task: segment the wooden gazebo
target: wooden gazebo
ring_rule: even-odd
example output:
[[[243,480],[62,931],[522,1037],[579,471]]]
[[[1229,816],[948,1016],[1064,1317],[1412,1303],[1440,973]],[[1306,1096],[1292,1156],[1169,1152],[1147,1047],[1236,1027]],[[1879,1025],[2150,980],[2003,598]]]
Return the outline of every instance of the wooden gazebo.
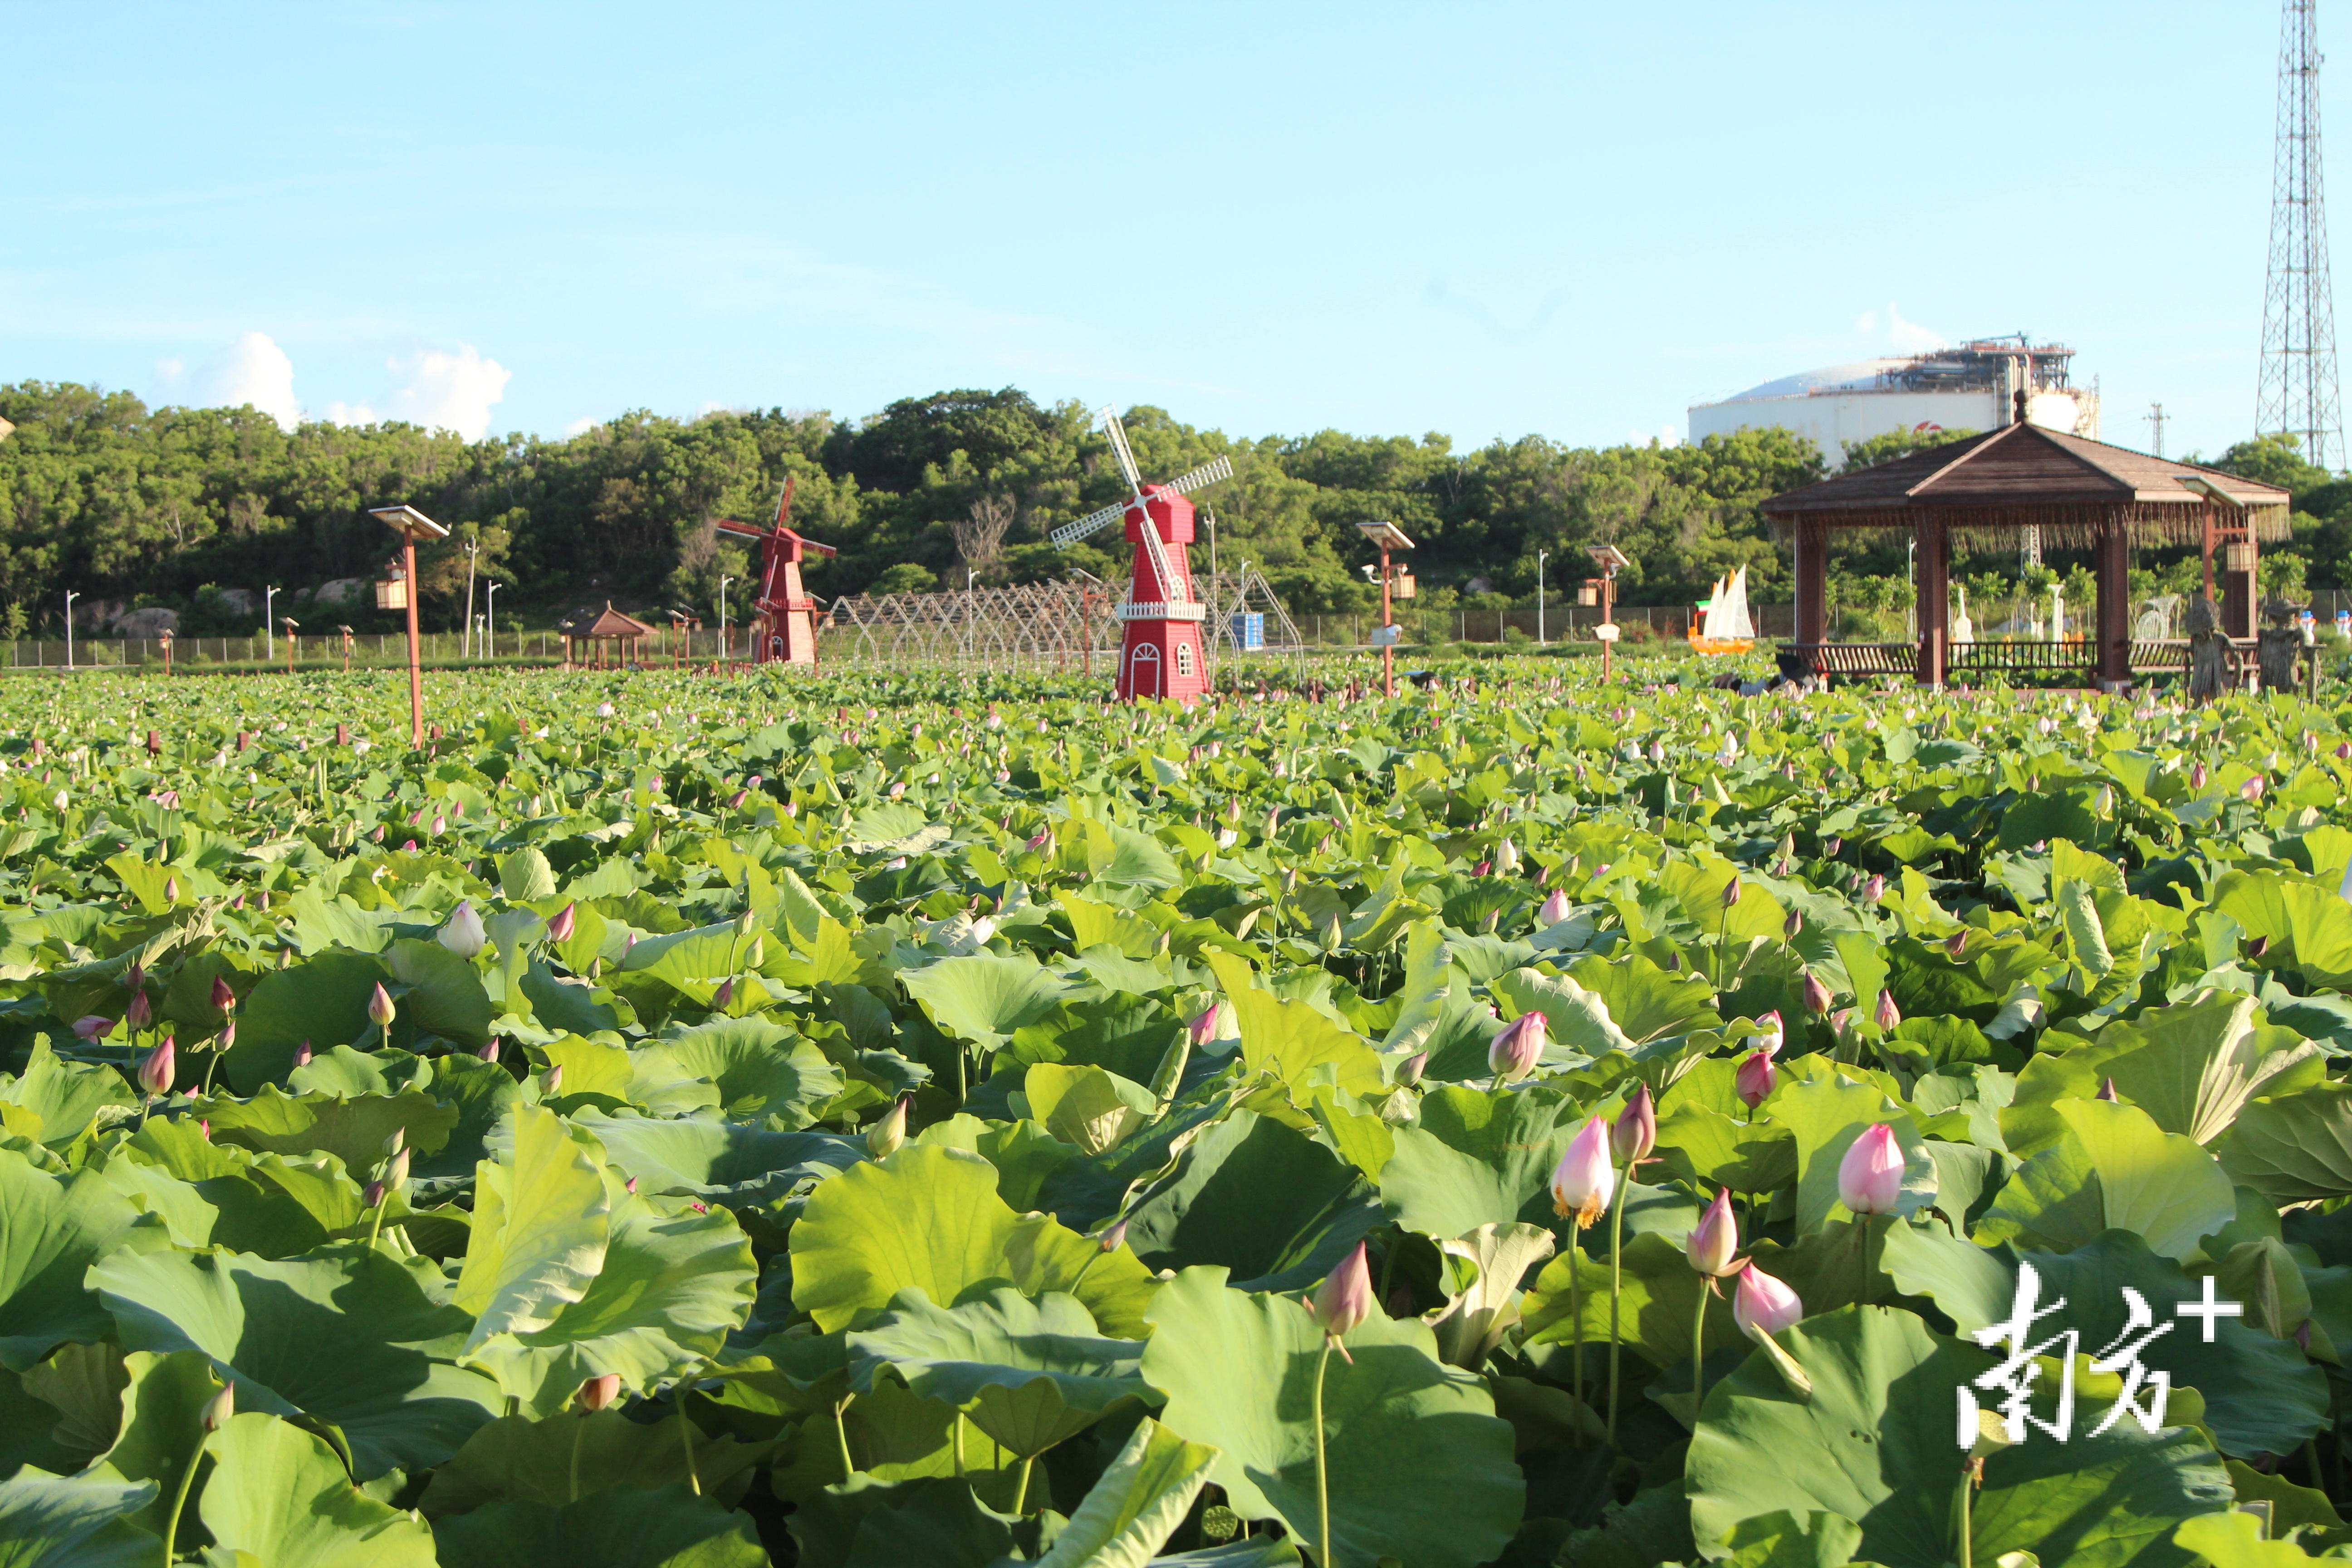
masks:
[[[564,668],[611,668],[616,661],[623,668],[639,664],[642,639],[657,635],[657,628],[618,611],[607,601],[602,612],[592,616],[583,611],[558,626],[564,639]]]
[[[2000,429],[1833,478],[1769,499],[1761,509],[1794,542],[1796,605],[1794,652],[1825,674],[1915,674],[1920,684],[1939,685],[1953,671],[2084,668],[2085,676],[2112,689],[2127,683],[2133,671],[2185,668],[2186,643],[2133,641],[2128,574],[2133,546],[2200,546],[2209,596],[2220,569],[2222,632],[2235,642],[2253,638],[2258,542],[2286,539],[2288,492],[2275,487],[2034,426],[2020,420]],[[1954,535],[2014,547],[2029,530],[2039,530],[2042,547],[2090,550],[2098,589],[2093,637],[2085,642],[1950,642],[1948,564]],[[1837,531],[1897,533],[1916,539],[1916,644],[1841,644],[1829,641],[1827,614],[1828,543]]]

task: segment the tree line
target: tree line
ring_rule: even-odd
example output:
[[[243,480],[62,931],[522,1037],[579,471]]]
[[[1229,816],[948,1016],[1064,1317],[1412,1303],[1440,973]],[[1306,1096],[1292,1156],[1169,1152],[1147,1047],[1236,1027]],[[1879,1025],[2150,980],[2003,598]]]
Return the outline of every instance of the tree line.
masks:
[[[743,546],[713,529],[721,517],[767,521],[790,478],[794,527],[841,552],[807,574],[816,595],[1043,581],[1082,568],[1115,581],[1126,569],[1116,532],[1065,552],[1045,542],[1051,528],[1119,498],[1125,487],[1107,445],[1078,402],[1042,405],[1020,390],[962,390],[903,400],[864,420],[780,409],[717,412],[688,421],[636,411],[563,439],[502,434],[477,442],[394,421],[363,427],[307,422],[289,433],[255,408],[149,408],[134,395],[67,383],[0,385],[0,416],[16,428],[0,445],[0,633],[15,636],[56,626],[68,588],[114,605],[172,606],[191,631],[247,632],[254,619],[219,592],[380,577],[393,541],[366,509],[405,501],[452,528],[452,541],[425,552],[419,584],[428,623],[455,624],[468,573],[501,582],[500,615],[542,618],[604,601],[646,616],[674,608],[714,620],[721,577],[742,580],[752,564]],[[1213,517],[1220,565],[1249,562],[1297,612],[1361,611],[1375,600],[1358,521],[1391,520],[1418,542],[1413,565],[1438,602],[1508,603],[1533,594],[1541,551],[1548,593],[1565,596],[1588,572],[1585,546],[1612,543],[1632,557],[1620,602],[1669,604],[1701,596],[1716,578],[1746,564],[1757,598],[1785,591],[1788,565],[1759,511],[1764,498],[1823,476],[1822,454],[1777,427],[1680,446],[1575,447],[1535,435],[1459,452],[1444,435],[1234,437],[1140,405],[1123,417],[1146,479],[1169,478],[1222,453],[1234,477],[1196,497]],[[2329,477],[2303,464],[2295,482],[2327,510],[2309,520],[2314,536],[2337,527]],[[2266,478],[2300,458],[2275,440],[2231,449]],[[379,630],[369,597],[341,617]],[[1846,569],[1885,572],[1887,561],[1863,552]],[[2343,556],[2316,554],[2315,583]]]

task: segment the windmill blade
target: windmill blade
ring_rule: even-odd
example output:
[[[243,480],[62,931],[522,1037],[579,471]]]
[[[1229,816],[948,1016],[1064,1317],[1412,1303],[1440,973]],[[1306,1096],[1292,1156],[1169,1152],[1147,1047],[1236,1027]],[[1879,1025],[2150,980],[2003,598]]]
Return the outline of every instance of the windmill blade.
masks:
[[[731,519],[718,519],[713,525],[716,531],[732,536],[756,540],[770,537],[771,530],[751,523]]]
[[[1064,548],[1099,531],[1113,522],[1120,520],[1135,502],[1124,500],[1053,531],[1049,536],[1049,542],[1055,549]]]
[[[1121,425],[1114,410],[1108,405],[1097,412],[1097,421],[1108,438],[1130,488],[1139,497],[1143,492],[1139,472]]]
[[[779,531],[788,527],[796,476],[788,475],[782,489],[775,525]]]
[[[1195,468],[1174,479],[1158,487],[1160,492],[1183,494],[1232,477],[1233,470],[1229,458],[1221,455],[1209,462]]]

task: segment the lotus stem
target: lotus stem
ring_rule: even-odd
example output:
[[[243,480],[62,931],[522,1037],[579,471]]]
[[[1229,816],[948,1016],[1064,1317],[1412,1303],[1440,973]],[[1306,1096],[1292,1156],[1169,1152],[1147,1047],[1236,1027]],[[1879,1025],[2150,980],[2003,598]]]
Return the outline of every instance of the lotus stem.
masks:
[[[1335,1568],[1328,1485],[1328,1466],[1323,1413],[1325,1376],[1333,1342],[1327,1334],[1318,1362],[1312,1393],[1312,1422],[1315,1438],[1316,1486],[1318,1496],[1319,1559],[1317,1568]]]
[[[1577,1397],[1581,1402],[1586,1396],[1583,1377],[1583,1329],[1580,1306],[1580,1238],[1582,1226],[1580,1223],[1572,1226],[1570,1253],[1568,1258],[1570,1268],[1570,1302],[1572,1331],[1571,1384]],[[1578,1447],[1583,1446],[1583,1428],[1580,1420],[1578,1429]]]
[[[1034,1455],[1029,1455],[1023,1458],[1017,1472],[1016,1485],[1011,1511],[1016,1518],[1025,1514],[1025,1502]]]
[[[837,1441],[845,1472],[845,1481],[858,1472],[851,1455],[851,1451],[846,1438],[845,1415],[856,1396],[853,1393],[834,1405],[834,1411]]]
[[[962,1411],[959,1409],[953,1417],[952,1436],[954,1472],[957,1479],[963,1479],[966,1474],[966,1461],[964,1435],[965,1420]]]
[[[171,1509],[163,1539],[166,1551],[165,1562],[170,1563],[175,1557],[174,1544],[180,1519],[192,1489],[194,1479],[205,1456],[206,1435],[200,1430],[198,1446],[189,1458],[184,1471]]]
[[[701,1495],[694,1448],[694,1427],[686,1411],[686,1396],[688,1391],[685,1385],[681,1385],[678,1392],[678,1418],[680,1425],[681,1444],[690,1489],[695,1496]]]
[[[1692,1429],[1696,1435],[1705,1393],[1704,1373],[1704,1328],[1706,1302],[1714,1283],[1710,1277],[1700,1276],[1696,1309],[1695,1313],[1692,1341],[1692,1360],[1694,1382],[1694,1404],[1692,1416]]]
[[[1958,1568],[1973,1568],[1972,1534],[1972,1494],[1978,1472],[1977,1462],[1963,1467],[1956,1507],[1958,1530]]]
[[[583,1409],[575,1428],[574,1441],[572,1447],[568,1469],[568,1501],[575,1504],[579,1500],[579,1468],[581,1450],[584,1440],[584,1432],[591,1414]]]
[[[1607,1405],[1607,1437],[1612,1447],[1616,1444],[1620,1390],[1622,1252],[1622,1222],[1633,1170],[1630,1161],[1612,1209],[1612,1253],[1610,1264],[1610,1310],[1609,1388]]]

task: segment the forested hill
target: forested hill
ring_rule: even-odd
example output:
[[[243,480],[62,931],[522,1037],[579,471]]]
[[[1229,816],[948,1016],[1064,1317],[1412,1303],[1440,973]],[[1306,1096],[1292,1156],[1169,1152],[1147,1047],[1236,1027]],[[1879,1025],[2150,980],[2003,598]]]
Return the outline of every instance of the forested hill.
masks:
[[[148,409],[135,396],[66,384],[0,385],[0,416],[16,427],[0,445],[0,634],[54,626],[66,588],[110,608],[156,603],[179,609],[191,631],[249,630],[253,616],[206,589],[298,587],[377,575],[392,538],[363,509],[405,500],[478,544],[477,569],[503,582],[501,615],[559,610],[605,599],[643,613],[677,605],[710,616],[721,575],[743,577],[746,555],[710,527],[721,516],[766,521],[785,476],[795,478],[794,526],[842,552],[809,574],[814,593],[962,584],[967,563],[991,583],[1120,570],[1108,555],[1047,546],[1049,529],[1117,498],[1122,487],[1107,446],[1077,402],[1042,406],[1019,390],[953,392],[905,400],[860,423],[798,411],[721,412],[687,422],[636,412],[564,440],[499,436],[477,443],[398,423],[360,427],[310,422],[288,434],[257,409]],[[1716,576],[1745,563],[1764,598],[1787,574],[1757,508],[1763,498],[1821,475],[1812,447],[1775,429],[1683,447],[1570,447],[1535,436],[1458,454],[1445,436],[1233,438],[1139,406],[1125,420],[1146,478],[1168,478],[1223,452],[1235,477],[1200,496],[1214,510],[1220,563],[1249,560],[1300,610],[1359,608],[1366,598],[1358,521],[1391,518],[1421,543],[1414,563],[1433,589],[1486,580],[1505,594],[1530,593],[1539,548],[1555,594],[1582,575],[1581,545],[1612,542],[1633,559],[1626,602],[1673,603],[1702,595]],[[454,542],[436,549],[424,569],[427,621],[453,624],[463,593],[466,560]]]

